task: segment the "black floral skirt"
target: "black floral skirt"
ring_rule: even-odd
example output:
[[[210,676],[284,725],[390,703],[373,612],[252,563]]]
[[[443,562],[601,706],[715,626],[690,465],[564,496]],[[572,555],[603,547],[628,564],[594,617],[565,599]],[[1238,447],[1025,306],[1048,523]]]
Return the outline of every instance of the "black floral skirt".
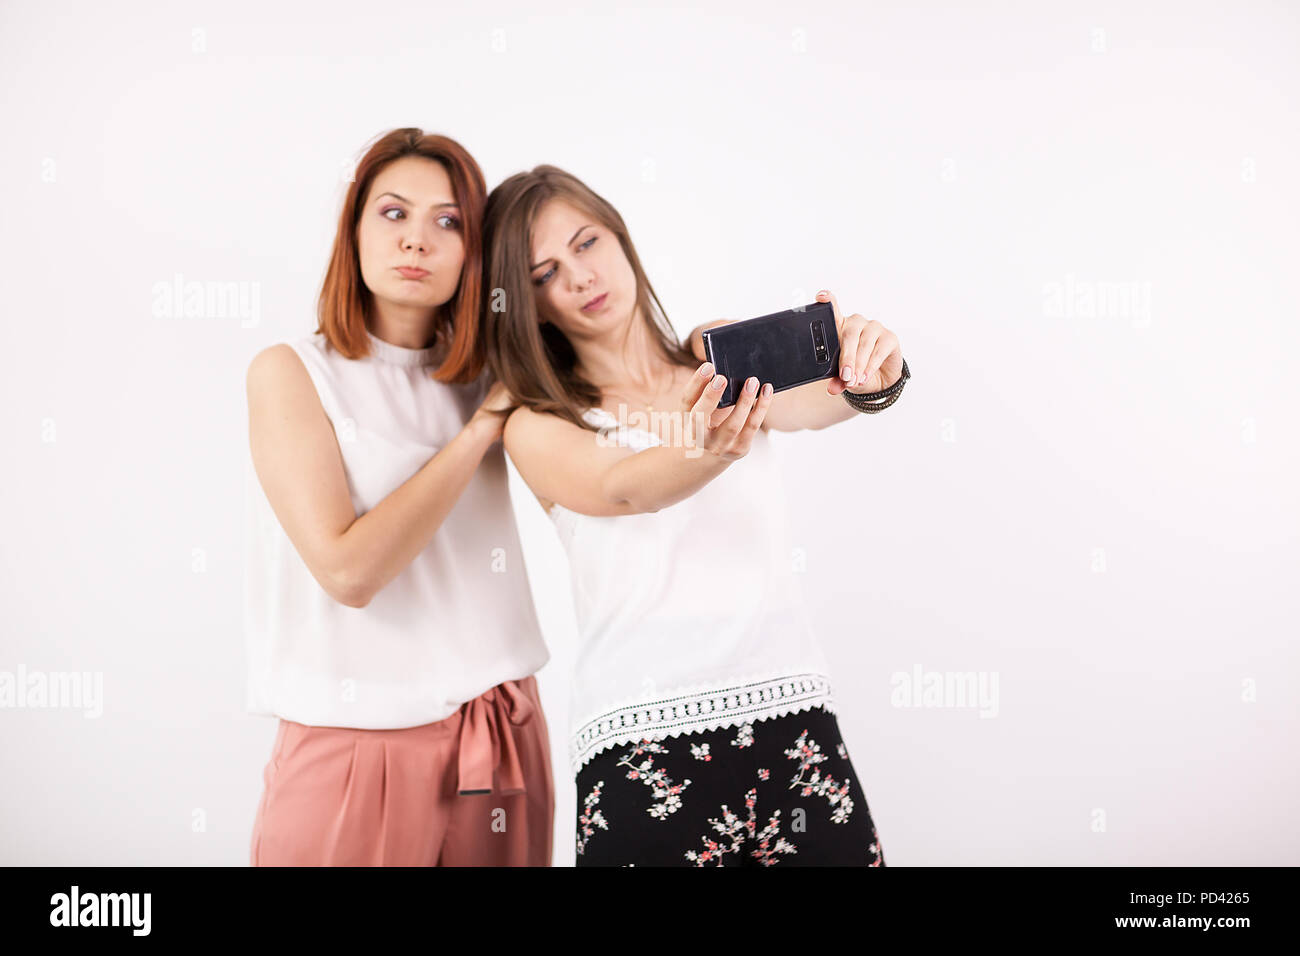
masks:
[[[862,788],[853,770],[834,715],[821,707],[729,728],[618,746],[595,755],[578,773],[577,866],[756,866],[760,865],[885,866],[885,860]]]

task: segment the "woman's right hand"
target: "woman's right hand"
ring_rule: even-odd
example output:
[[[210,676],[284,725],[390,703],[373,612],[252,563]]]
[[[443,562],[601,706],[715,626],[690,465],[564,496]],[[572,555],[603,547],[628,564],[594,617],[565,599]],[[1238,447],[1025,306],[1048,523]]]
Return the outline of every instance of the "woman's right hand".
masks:
[[[501,381],[494,381],[485,397],[467,425],[481,428],[491,434],[494,441],[501,438],[506,419],[517,404],[514,397]]]
[[[714,375],[711,363],[705,362],[697,370],[682,394],[682,409],[686,418],[684,433],[688,448],[699,448],[727,461],[737,460],[748,453],[754,435],[761,426],[772,399],[773,390],[770,383],[763,383],[761,389],[757,378],[751,376],[742,388],[734,405],[719,411],[718,405],[726,386],[726,376]]]

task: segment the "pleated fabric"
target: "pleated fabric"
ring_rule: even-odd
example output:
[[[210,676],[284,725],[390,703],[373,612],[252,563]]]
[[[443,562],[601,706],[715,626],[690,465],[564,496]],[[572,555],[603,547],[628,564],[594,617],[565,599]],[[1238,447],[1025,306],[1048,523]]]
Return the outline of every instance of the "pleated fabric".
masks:
[[[465,704],[450,718],[417,727],[385,730],[309,726],[281,718],[271,757],[263,773],[264,789],[253,827],[249,858],[253,866],[543,866],[551,865],[554,797],[549,738],[534,676],[504,682]]]

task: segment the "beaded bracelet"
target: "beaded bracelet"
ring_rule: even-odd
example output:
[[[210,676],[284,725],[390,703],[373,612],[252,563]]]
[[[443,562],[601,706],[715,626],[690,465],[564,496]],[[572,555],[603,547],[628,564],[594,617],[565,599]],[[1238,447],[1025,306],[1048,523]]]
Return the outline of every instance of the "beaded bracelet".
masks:
[[[886,389],[873,393],[857,394],[851,393],[847,389],[841,393],[847,403],[860,412],[873,414],[880,412],[896,402],[910,376],[910,372],[905,357],[902,363],[902,372],[898,380]]]

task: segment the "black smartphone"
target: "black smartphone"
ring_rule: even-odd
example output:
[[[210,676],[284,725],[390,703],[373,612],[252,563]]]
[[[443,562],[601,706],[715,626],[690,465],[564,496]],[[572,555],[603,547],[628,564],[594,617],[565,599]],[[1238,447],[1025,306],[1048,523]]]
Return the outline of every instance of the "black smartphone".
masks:
[[[839,340],[831,302],[816,302],[798,309],[792,309],[724,325],[702,332],[706,360],[713,364],[715,373],[725,375],[727,382],[719,407],[733,406],[748,376],[758,377],[760,389],[764,383],[772,383],[774,393],[838,374]]]

